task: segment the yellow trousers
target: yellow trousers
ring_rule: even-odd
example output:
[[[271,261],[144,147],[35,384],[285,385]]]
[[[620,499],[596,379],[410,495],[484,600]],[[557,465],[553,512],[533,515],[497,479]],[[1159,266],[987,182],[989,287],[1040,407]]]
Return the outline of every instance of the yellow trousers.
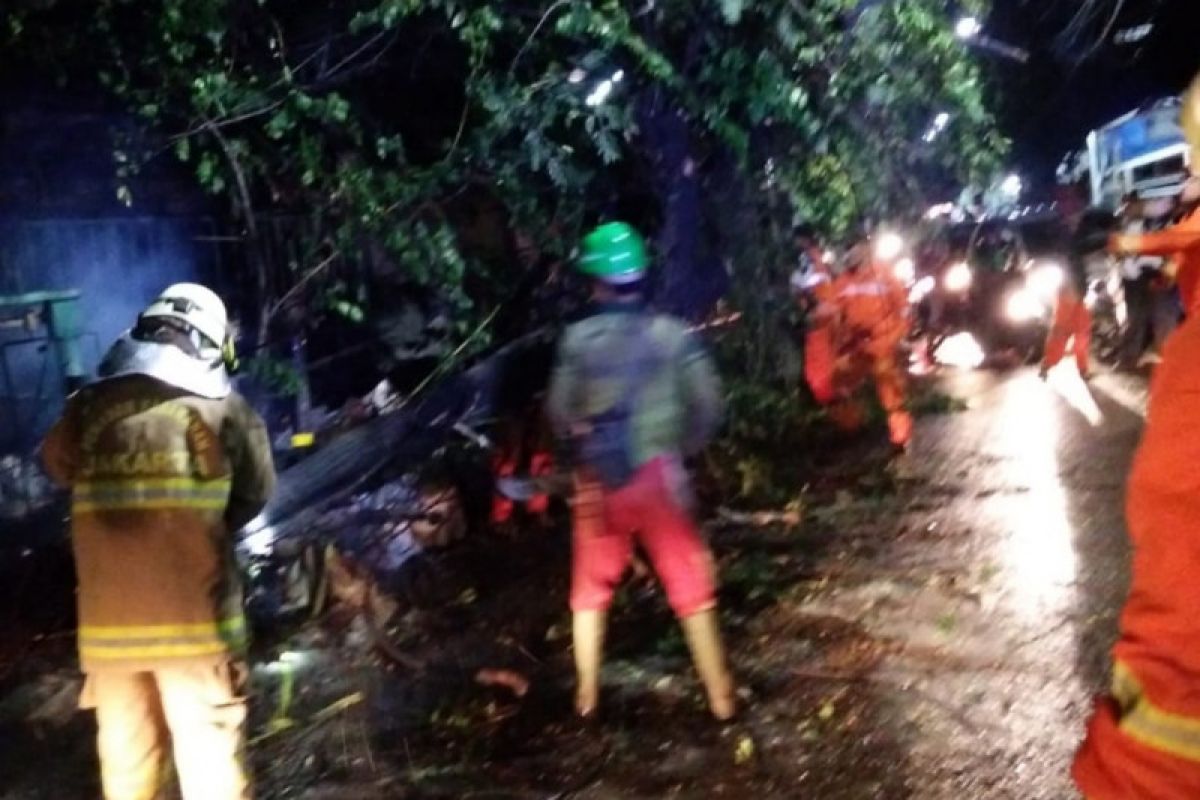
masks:
[[[245,694],[246,669],[238,664],[207,664],[174,666],[147,672],[105,671],[89,674],[84,689],[82,706],[96,709],[99,733],[99,752],[105,800],[158,800],[165,793],[170,777],[168,754],[172,753],[183,800],[250,800],[252,793],[244,759],[247,706]]]

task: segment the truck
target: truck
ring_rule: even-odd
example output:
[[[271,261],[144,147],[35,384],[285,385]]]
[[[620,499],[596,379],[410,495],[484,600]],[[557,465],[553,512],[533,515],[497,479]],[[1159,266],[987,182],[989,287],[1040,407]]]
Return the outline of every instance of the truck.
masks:
[[[1178,194],[1189,173],[1190,150],[1180,125],[1181,101],[1177,96],[1154,101],[1127,113],[1087,134],[1085,149],[1068,155],[1058,168],[1058,181],[1063,184],[1077,184],[1085,181],[1091,205],[1114,211],[1128,192],[1136,192],[1144,200],[1167,199]]]

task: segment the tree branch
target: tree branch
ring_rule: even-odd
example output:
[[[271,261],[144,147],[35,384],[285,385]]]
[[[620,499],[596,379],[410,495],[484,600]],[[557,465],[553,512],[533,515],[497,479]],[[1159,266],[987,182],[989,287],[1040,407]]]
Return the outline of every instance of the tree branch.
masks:
[[[215,123],[209,120],[206,124],[207,129],[216,138],[234,174],[244,218],[250,238],[250,249],[252,261],[256,268],[256,286],[260,300],[266,303],[267,285],[266,263],[260,248],[261,244],[248,181],[244,170],[233,147]],[[269,317],[264,307],[260,316],[258,336],[258,342],[266,341]]]
[[[383,30],[372,36],[358,48],[318,76],[314,85],[321,85],[337,78],[340,70],[356,60],[361,55],[386,38],[392,39],[378,51],[369,63],[374,63],[391,49],[398,36],[398,30]]]
[[[510,65],[509,72],[511,75],[515,70],[516,66],[553,13],[559,9],[569,4],[570,0],[556,0],[544,13],[516,54]]]
[[[219,135],[220,129],[228,127],[269,113],[282,106],[286,99],[280,99],[258,108],[238,115],[218,120],[206,119],[198,125],[188,130],[171,136],[169,140],[173,142],[188,138],[205,131]]]
[[[275,302],[271,305],[266,315],[269,321],[285,306],[286,302],[304,287],[315,277],[333,263],[340,258],[340,254],[335,250],[332,254],[310,269],[297,283]]]

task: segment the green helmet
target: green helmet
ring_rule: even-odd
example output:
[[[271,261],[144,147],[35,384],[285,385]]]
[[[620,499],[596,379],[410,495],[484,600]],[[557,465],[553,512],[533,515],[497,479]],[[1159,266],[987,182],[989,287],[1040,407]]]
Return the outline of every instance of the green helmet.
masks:
[[[617,285],[633,283],[643,278],[649,262],[644,240],[632,226],[622,222],[611,222],[598,227],[584,237],[579,265],[580,272],[604,282]]]

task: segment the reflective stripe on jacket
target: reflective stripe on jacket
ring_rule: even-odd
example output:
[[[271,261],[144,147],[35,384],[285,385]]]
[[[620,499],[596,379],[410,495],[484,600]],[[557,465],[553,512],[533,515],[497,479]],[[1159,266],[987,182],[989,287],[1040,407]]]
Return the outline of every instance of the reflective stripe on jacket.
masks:
[[[223,510],[227,504],[232,482],[228,479],[202,480],[191,478],[160,478],[123,481],[80,481],[74,486],[71,509],[74,515],[122,509],[128,510],[137,509],[143,510],[175,508],[209,509]]]
[[[269,442],[262,420],[237,393],[217,400],[198,397],[143,376],[129,376],[96,383],[75,394],[43,445],[43,457],[50,476],[71,488],[72,536],[79,582],[79,650],[84,671],[108,668],[149,669],[180,660],[226,661],[243,653],[247,640],[240,576],[234,558],[232,534],[261,510],[275,484]]]

